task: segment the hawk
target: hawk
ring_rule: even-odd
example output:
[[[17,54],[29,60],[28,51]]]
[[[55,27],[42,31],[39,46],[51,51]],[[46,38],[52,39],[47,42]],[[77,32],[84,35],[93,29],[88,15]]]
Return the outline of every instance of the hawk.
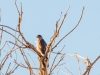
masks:
[[[41,35],[37,35],[36,38],[36,47],[39,53],[41,53],[42,57],[43,56],[45,55],[46,47],[47,45],[45,41],[42,37]],[[45,62],[49,61],[48,60],[48,57],[46,56]],[[39,63],[40,61],[40,57],[38,57]],[[48,66],[49,68],[49,65]]]
[[[42,37],[41,35],[37,35],[36,38],[36,46],[37,50],[41,53],[42,56],[44,56],[46,49],[47,44],[46,43]]]

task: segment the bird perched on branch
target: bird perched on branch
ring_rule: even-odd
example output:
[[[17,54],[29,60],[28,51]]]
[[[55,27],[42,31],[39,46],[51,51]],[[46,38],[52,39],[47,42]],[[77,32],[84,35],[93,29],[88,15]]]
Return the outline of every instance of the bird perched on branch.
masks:
[[[36,47],[39,53],[41,53],[42,56],[44,56],[46,51],[46,47],[47,45],[45,41],[42,37],[41,35],[37,35],[36,38]],[[46,56],[45,61],[46,63],[48,60],[48,56]],[[40,59],[42,58],[38,57],[39,63],[40,61]]]
[[[42,37],[41,35],[37,35],[36,38],[36,46],[37,50],[41,53],[42,56],[44,56],[46,49],[47,44],[46,43]]]

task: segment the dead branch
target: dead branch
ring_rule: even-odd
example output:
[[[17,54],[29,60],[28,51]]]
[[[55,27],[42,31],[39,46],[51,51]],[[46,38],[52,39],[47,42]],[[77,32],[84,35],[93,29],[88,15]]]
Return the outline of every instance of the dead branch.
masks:
[[[83,7],[81,16],[78,22],[74,28],[63,37],[62,36],[62,40],[61,38],[58,43],[52,48],[52,50],[56,47],[57,47],[58,44],[67,36],[74,30],[76,29],[76,28],[79,24],[82,18],[84,10],[84,7]]]
[[[28,69],[29,68],[21,63],[18,63],[15,59],[14,62],[14,63],[23,68],[24,68]],[[32,69],[37,70],[39,70],[39,68],[33,68],[32,66]]]
[[[48,52],[52,52],[50,51],[50,47],[51,47],[53,42],[56,38],[59,33],[61,27],[66,17],[68,10],[65,14],[63,19],[58,29],[58,23],[60,19],[58,19],[58,21],[56,23],[56,29],[53,35],[50,40],[49,44],[47,45],[45,54],[43,58],[41,58],[41,63],[42,61],[41,65],[42,64],[46,61],[44,61],[45,59],[48,54]],[[45,66],[44,67],[45,71],[44,72],[41,68],[41,74],[43,72],[48,73],[46,72],[47,70]],[[46,75],[48,74],[44,74],[42,75]],[[69,8],[68,7],[68,9],[69,9]]]
[[[24,45],[26,44],[24,44],[12,34],[9,32],[5,30],[0,28],[0,30],[1,30],[11,35],[12,36],[18,41],[22,44]]]
[[[26,67],[26,66],[19,63],[15,60],[14,59],[14,63],[21,67],[28,69],[28,67]]]
[[[1,69],[3,67],[5,63],[8,58],[9,55],[14,51],[18,49],[21,49],[19,48],[15,48],[17,49],[13,49],[8,52],[2,59],[1,62]]]
[[[82,75],[89,75],[89,73],[92,67],[97,61],[98,60],[100,59],[100,55],[91,63],[89,59],[87,58],[85,58],[75,53],[76,54],[65,54],[65,56],[75,56],[77,59],[78,63],[78,65],[81,60],[78,59],[80,58],[83,59],[85,62],[82,63],[87,65],[85,71]],[[58,54],[63,55],[64,53],[59,52],[61,53]],[[52,52],[57,54],[59,53],[56,52]],[[79,68],[79,72],[81,72],[80,70],[80,66]],[[81,74],[82,73],[80,73],[80,74]],[[79,57],[79,58],[78,58],[78,57]]]
[[[51,74],[54,64],[55,61],[59,53],[62,53],[60,52],[64,49],[65,45],[64,46],[61,50],[57,52],[56,56],[55,56],[53,61],[52,64],[51,68],[50,69],[50,73],[48,74]]]
[[[1,27],[5,27],[14,31],[18,32],[18,31],[8,26],[4,25],[2,25],[0,24]]]
[[[13,66],[15,67],[11,68],[13,69],[8,72],[9,66],[10,68],[11,63],[9,64],[7,69],[5,75],[9,75],[13,73],[14,73],[15,70],[19,67],[25,68],[29,71],[30,75],[35,75],[35,72],[34,74],[33,69],[38,70],[40,70],[40,75],[51,75],[54,70],[57,66],[61,66],[65,64],[65,63],[60,64],[60,63],[65,57],[66,56],[72,56],[76,57],[76,58],[78,62],[78,64],[80,64],[80,60],[81,61],[79,58],[83,59],[84,61],[85,59],[85,64],[87,64],[85,72],[84,71],[83,75],[88,75],[92,67],[97,61],[100,57],[100,55],[91,63],[89,59],[87,58],[85,58],[75,53],[76,54],[69,54],[61,53],[61,52],[63,49],[60,51],[56,52],[52,52],[55,47],[57,47],[60,42],[64,39],[72,32],[76,29],[80,22],[82,18],[84,10],[84,7],[83,7],[81,15],[78,22],[75,27],[71,30],[65,35],[54,45],[56,39],[59,35],[60,30],[64,22],[67,15],[68,11],[70,7],[70,5],[67,10],[63,16],[62,21],[61,19],[61,23],[59,23],[61,18],[62,12],[61,13],[60,17],[56,22],[54,33],[50,39],[50,40],[46,48],[46,51],[44,56],[43,57],[39,51],[38,53],[38,51],[34,45],[27,41],[27,39],[26,39],[21,31],[21,28],[20,28],[22,20],[23,13],[22,8],[22,3],[20,3],[20,6],[21,10],[19,10],[15,0],[15,6],[18,13],[18,18],[17,29],[14,29],[10,27],[5,25],[1,25],[0,23],[0,25],[2,28],[0,28],[1,32],[0,39],[0,43],[1,43],[3,31],[4,32],[8,34],[14,38],[15,40],[14,42],[10,41],[6,41],[2,47],[1,46],[0,51],[4,48],[7,42],[8,42],[13,45],[15,45],[11,48],[10,49],[10,50],[2,59],[0,63],[0,70],[2,69],[4,65],[7,60],[9,55],[12,54],[13,51],[20,50],[20,51],[25,63],[28,66],[23,65],[25,64],[19,63],[18,64],[17,58],[17,54],[16,56],[16,60],[14,60],[15,65]],[[24,49],[25,49],[28,48],[35,52],[40,58],[40,66],[41,67],[37,68],[32,67],[29,61],[27,56],[26,55],[24,51]],[[49,56],[51,53],[55,53],[56,55],[53,60],[52,64],[49,70],[49,74],[48,71],[47,65],[48,63],[46,59],[45,61],[46,55],[47,57],[49,52]],[[62,55],[61,56],[58,62],[55,64],[56,59],[58,55]],[[8,31],[3,28],[5,28],[12,30],[14,33],[15,31],[15,35]],[[69,74],[63,71],[62,70],[57,68],[57,69],[67,75],[69,75]],[[79,65],[79,69],[80,75],[81,75],[80,66],[81,65]],[[71,73],[72,73],[72,71],[67,69],[66,67],[66,69]],[[16,37],[16,32],[18,34]],[[22,40],[19,39],[21,38]],[[1,20],[1,16],[0,18]],[[48,60],[49,62],[49,59]]]
[[[58,68],[56,69],[58,70],[66,75],[70,75],[69,74]]]
[[[4,48],[7,42],[7,40],[2,47],[1,46],[0,51]]]
[[[0,45],[1,43],[3,31],[1,29],[0,34]],[[2,28],[3,30],[3,27]]]
[[[51,37],[49,44],[47,45],[46,54],[49,52],[49,49],[54,40],[56,39],[57,35],[59,34],[59,32],[62,25],[62,26],[65,19],[68,11],[70,7],[68,9],[64,15],[63,19],[59,27],[59,28],[58,28],[58,23],[60,19],[58,19],[58,21],[56,22],[56,25],[57,27],[56,27],[56,32],[54,32],[54,35]],[[58,30],[57,30],[58,29]]]
[[[8,68],[6,72],[6,75],[8,71],[11,64],[12,63],[9,63]]]
[[[25,51],[20,50],[21,53],[25,62],[28,67],[28,69],[30,73],[30,75],[34,74],[35,75],[32,70],[32,68],[30,64],[26,55],[24,52]]]
[[[82,75],[89,75],[89,73],[92,67],[97,61],[98,60],[100,59],[100,54],[91,64],[90,60],[88,58],[86,59],[87,65],[85,71]]]
[[[54,69],[58,66],[60,62],[64,59],[65,55],[66,54],[63,54],[60,59],[57,63],[58,64],[54,65],[49,74],[50,75]]]
[[[16,67],[14,65],[14,69],[13,69],[10,71],[4,74],[7,75],[12,75],[10,74],[14,73],[14,71],[18,68],[18,64]]]
[[[78,65],[79,75],[81,75],[80,63],[80,61],[77,56],[75,56],[78,63]]]

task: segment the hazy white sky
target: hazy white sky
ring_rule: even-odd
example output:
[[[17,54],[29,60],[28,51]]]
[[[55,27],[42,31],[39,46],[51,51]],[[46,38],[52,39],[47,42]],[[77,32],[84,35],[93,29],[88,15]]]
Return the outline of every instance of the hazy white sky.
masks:
[[[20,2],[22,2],[23,10],[23,17],[21,25],[21,30],[24,35],[28,41],[35,45],[36,35],[41,34],[47,43],[48,43],[50,38],[54,31],[55,24],[59,17],[61,12],[62,12],[62,18],[64,14],[69,6],[70,6],[70,8],[67,16],[60,32],[59,37],[56,42],[62,37],[70,31],[77,23],[80,17],[81,12],[82,10],[83,5],[85,8],[84,12],[83,17],[78,27],[68,36],[62,41],[54,51],[57,52],[57,51],[62,49],[63,45],[65,45],[65,47],[63,51],[63,53],[74,54],[72,53],[77,53],[82,56],[84,57],[88,56],[91,62],[92,61],[99,55],[100,55],[100,9],[99,11],[100,4],[100,0],[60,0],[48,0],[50,1],[44,0],[39,1],[33,0],[17,0],[17,4],[19,7],[20,9]],[[17,25],[18,14],[16,8],[14,4],[14,0],[0,0],[0,7],[2,14],[1,20],[0,24],[3,24],[14,28],[15,30]],[[66,57],[62,63],[65,62],[69,63],[72,69],[73,75],[78,75],[78,70],[77,63],[75,57]],[[99,75],[100,73],[100,59],[93,67],[90,73],[90,75]],[[26,50],[26,53],[29,53],[33,59],[36,65],[37,66],[38,66],[37,59],[36,61],[37,57],[36,54],[35,54],[28,50]],[[14,39],[8,35],[4,33],[3,36],[2,45],[6,40],[10,40],[14,41]],[[22,71],[26,71],[25,72],[21,74],[21,69],[20,67],[15,71],[14,75],[26,75],[29,73],[25,70]],[[67,64],[63,66],[58,68],[62,69],[68,73],[70,73],[64,68],[66,67],[68,68]],[[19,55],[17,59],[18,59],[19,63],[23,60],[22,59],[19,52],[18,51]],[[83,74],[85,66],[82,63],[81,65],[82,71]],[[51,63],[53,59],[54,55],[52,54],[51,58],[49,63]],[[7,62],[7,66],[11,60],[12,61],[10,58]],[[0,59],[2,58],[5,52],[2,52],[2,55]],[[9,50],[7,45],[6,48],[3,50]],[[6,65],[3,70],[3,73],[5,68],[6,70]],[[59,75],[63,74],[61,73],[59,73]],[[9,30],[10,32],[15,33],[13,32]],[[58,57],[57,61],[59,59]],[[56,75],[56,74],[57,73],[53,74]],[[34,67],[33,63],[32,64]]]

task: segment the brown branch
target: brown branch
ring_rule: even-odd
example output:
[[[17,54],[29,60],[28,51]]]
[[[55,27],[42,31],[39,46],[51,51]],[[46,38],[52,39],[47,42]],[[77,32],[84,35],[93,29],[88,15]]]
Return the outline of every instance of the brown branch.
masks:
[[[22,20],[22,13],[23,15],[22,8],[22,3],[20,3],[21,8],[21,12],[20,12],[16,3],[16,0],[15,1],[15,5],[19,15],[18,22],[18,31],[21,36],[25,42],[27,42],[25,38],[21,32],[20,28],[20,24]]]
[[[20,64],[15,60],[14,59],[14,63],[21,67],[26,68],[28,69],[29,68],[25,66]]]
[[[27,42],[27,47],[35,51],[39,57],[42,57],[41,53],[39,52],[38,51],[34,46],[35,45],[30,44],[32,43]]]
[[[21,7],[21,11],[20,12],[16,3],[16,0],[15,1],[15,5],[19,15],[18,22],[18,31],[22,38],[25,42],[27,44],[26,48],[27,47],[33,50],[41,57],[42,57],[42,56],[34,46],[35,45],[33,45],[27,41],[21,32],[20,28],[20,24],[22,20],[22,13],[23,15],[22,8],[22,3],[20,3]]]
[[[18,31],[8,26],[4,25],[1,25],[0,23],[0,26],[8,28],[14,31],[18,32]]]
[[[87,59],[87,63],[89,63],[86,67],[86,69],[84,73],[81,75],[87,75],[85,74],[89,75],[89,73],[92,67],[97,61],[98,60],[100,59],[100,55],[91,63],[89,59]]]
[[[68,71],[73,75],[72,71],[66,68],[66,67],[64,68],[68,70],[66,71]]]
[[[78,63],[78,65],[79,75],[81,75],[80,63],[80,61],[77,56],[78,55],[75,56]]]
[[[18,64],[11,72],[11,73],[15,73],[13,72],[18,68]]]
[[[2,26],[2,29],[0,33],[0,45],[1,43],[2,38],[3,30],[2,32],[3,28]]]
[[[25,51],[20,50],[22,55],[25,62],[28,67],[28,69],[30,73],[30,75],[34,74],[35,75],[32,70],[32,68],[29,62],[27,57],[24,52]]]
[[[58,26],[59,22],[61,18],[62,12],[61,13],[59,18],[57,22],[56,20],[56,27],[55,31],[57,31],[53,33],[57,33],[58,32],[59,34],[58,29],[59,31]]]
[[[36,67],[35,63],[32,58],[29,54],[28,52],[28,54],[35,66]]]
[[[19,63],[15,60],[14,59],[14,63],[21,67],[28,69],[29,68],[24,65],[20,63]],[[39,68],[31,68],[34,69],[39,70]]]
[[[2,47],[1,46],[0,51],[4,48],[7,42],[7,40]]]
[[[18,68],[18,64],[14,69],[4,74],[7,75],[12,75],[10,74],[14,73],[14,71]]]
[[[74,28],[63,37],[62,36],[62,40],[61,38],[60,40],[52,49],[52,50],[56,47],[57,47],[58,44],[67,36],[74,30],[76,29],[76,28],[79,24],[82,18],[84,10],[84,7],[83,7],[81,16],[78,22]]]
[[[3,59],[2,57],[1,63],[4,63],[2,64],[3,66],[5,62],[10,54],[14,51],[18,49],[21,49],[19,48],[15,48],[17,49],[13,49],[8,52],[4,57]]]
[[[57,67],[58,70],[66,75],[70,75],[69,74],[58,68]]]
[[[9,63],[8,68],[6,72],[7,73],[11,64],[12,63]]]
[[[65,14],[64,15],[63,19],[58,29],[58,35],[59,33],[59,32],[63,24],[68,12],[70,8],[70,6],[69,6]]]
[[[15,44],[17,44],[18,41],[15,39],[15,43],[14,46],[11,48],[14,49],[16,45]],[[16,31],[15,31],[15,37],[16,37]],[[18,37],[17,37],[19,39],[19,37],[20,35],[18,35]],[[17,29],[16,29],[17,30]],[[22,42],[23,43],[23,42]]]
[[[58,21],[56,23],[56,30],[50,40],[49,44],[47,45],[45,55],[44,55],[42,59],[41,57],[41,63],[43,61],[42,65],[45,61],[45,59],[48,54],[48,52],[52,52],[50,51],[49,51],[52,44],[55,39],[59,33],[61,27],[65,19],[67,14],[65,13],[64,17],[58,29],[58,23],[60,19],[58,19]],[[40,73],[45,72],[45,74],[44,75],[46,74],[47,70],[45,66],[44,69],[45,67],[45,71],[40,71],[42,72]],[[41,64],[40,63],[40,65],[41,65]]]
[[[66,17],[67,13],[69,9],[69,7],[65,14],[61,23],[57,31],[58,32],[55,32],[53,36],[52,36],[48,45],[47,46],[46,53],[44,54],[47,54],[52,43],[55,39],[59,33],[60,30],[62,25],[63,25],[63,23]],[[56,22],[57,24],[59,23],[57,22]],[[59,20],[58,19],[58,21],[59,21]]]
[[[8,58],[8,56],[7,56],[4,61],[1,61],[0,66],[0,71],[2,69],[5,63]]]
[[[1,30],[11,35],[12,36],[18,41],[22,44],[24,45],[26,44],[24,44],[12,34],[9,32],[0,28],[0,30]]]
[[[17,44],[10,41],[7,41],[10,43],[20,48],[28,48],[25,46],[20,46]]]
[[[50,75],[54,69],[58,66],[60,62],[64,59],[65,55],[66,54],[62,55],[60,59],[56,65],[54,66],[49,74]]]
[[[20,13],[17,6],[16,1],[16,0],[15,1],[15,5],[18,12],[19,13]]]
[[[50,74],[52,72],[53,66],[56,59],[59,53],[62,53],[60,52],[64,49],[65,45],[64,46],[60,51],[59,50],[53,60],[52,65],[50,69]]]
[[[66,64],[66,62],[62,63],[57,66],[61,66]]]
[[[93,65],[98,61],[96,60],[100,59],[100,55],[90,64]]]

